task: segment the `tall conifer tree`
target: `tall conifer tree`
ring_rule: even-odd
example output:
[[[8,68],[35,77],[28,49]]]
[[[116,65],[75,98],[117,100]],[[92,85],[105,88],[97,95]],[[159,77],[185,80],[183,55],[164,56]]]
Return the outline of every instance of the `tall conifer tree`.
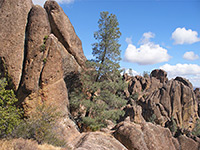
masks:
[[[97,81],[103,76],[111,77],[112,76],[118,72],[115,71],[118,71],[120,66],[119,65],[119,61],[121,60],[120,53],[121,53],[120,49],[119,49],[121,45],[118,42],[121,35],[121,33],[119,30],[119,24],[117,19],[115,15],[111,14],[110,13],[110,16],[108,12],[101,12],[100,14],[100,18],[98,22],[99,26],[98,24],[99,29],[96,33],[95,31],[94,37],[97,41],[97,42],[93,44],[93,53],[92,53],[95,58],[97,73],[96,81]]]

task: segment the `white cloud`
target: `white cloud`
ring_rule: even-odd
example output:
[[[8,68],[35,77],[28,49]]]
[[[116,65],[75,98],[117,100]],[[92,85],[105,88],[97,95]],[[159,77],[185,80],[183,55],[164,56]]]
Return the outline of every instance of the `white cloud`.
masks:
[[[172,34],[172,39],[174,39],[174,44],[192,44],[196,42],[199,42],[200,40],[199,36],[198,38],[198,33],[196,31],[192,31],[191,29],[186,30],[185,28],[177,28]]]
[[[199,56],[192,51],[188,51],[190,52],[186,52],[183,56],[184,59],[189,60],[194,60],[199,59]]]
[[[200,66],[196,64],[178,64],[174,65],[166,64],[162,66],[159,68],[164,70],[168,73],[168,77],[170,78],[174,78],[178,76],[179,76],[189,79],[190,83],[191,81],[194,87],[195,86],[200,87]]]
[[[35,4],[39,5],[43,6],[46,0],[32,0],[35,5],[37,5]],[[73,0],[54,0],[57,1],[59,3],[68,3],[66,4],[72,3],[75,1]]]
[[[150,42],[150,39],[155,37],[155,34],[151,32],[147,32],[145,33],[144,33],[142,38],[139,42],[139,44],[145,44]]]
[[[143,45],[139,45],[141,46],[138,48],[132,44],[129,44],[125,52],[125,54],[124,59],[129,62],[136,63],[137,63],[140,65],[147,65],[159,63],[163,62],[167,62],[171,57],[172,56],[168,55],[167,50],[161,47],[160,45],[156,44],[155,44],[148,39],[155,37],[155,36],[156,35],[151,32],[146,32],[148,33],[144,33],[142,39],[140,40]]]

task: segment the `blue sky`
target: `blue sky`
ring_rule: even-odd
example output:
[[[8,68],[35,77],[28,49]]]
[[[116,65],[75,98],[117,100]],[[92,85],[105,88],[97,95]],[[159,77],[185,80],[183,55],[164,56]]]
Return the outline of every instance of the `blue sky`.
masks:
[[[58,0],[60,5],[68,16],[72,23],[78,36],[82,41],[84,53],[88,59],[92,58],[92,48],[91,44],[95,42],[93,35],[98,29],[98,24],[97,24],[99,17],[101,11],[108,11],[116,15],[119,22],[119,25],[122,35],[119,42],[121,45],[121,54],[122,60],[120,64],[122,68],[129,69],[131,67],[135,74],[142,74],[144,70],[150,72],[154,69],[159,68],[166,70],[169,78],[173,78],[177,76],[182,76],[190,80],[194,86],[200,87],[200,11],[200,0]],[[45,1],[37,0],[33,0],[33,2],[41,5]]]

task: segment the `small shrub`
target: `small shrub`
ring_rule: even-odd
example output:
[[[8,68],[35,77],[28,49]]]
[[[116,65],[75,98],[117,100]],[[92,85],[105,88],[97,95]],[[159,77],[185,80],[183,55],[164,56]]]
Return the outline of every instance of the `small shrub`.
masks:
[[[18,100],[17,100],[13,90],[7,90],[6,87],[8,85],[6,79],[4,78],[5,79],[0,79],[0,137],[6,136],[6,135],[10,134],[15,127],[20,124],[22,115],[22,110],[16,107],[15,104]]]
[[[176,134],[178,127],[177,129],[177,125],[175,120],[172,116],[171,120],[171,124],[170,122],[169,128],[172,134],[175,135],[175,132]]]
[[[43,39],[44,44],[45,44],[47,39],[48,39],[48,35],[45,35]]]
[[[46,45],[43,43],[40,47],[41,52],[44,52],[46,48]]]
[[[192,134],[196,136],[200,136],[200,120],[198,119],[193,130],[192,129]]]
[[[149,118],[149,122],[154,123],[155,123],[155,121],[157,118],[155,114],[151,114],[153,115]]]
[[[47,59],[45,57],[43,60],[43,63],[46,63]]]
[[[60,115],[60,114],[55,107],[47,105],[44,103],[42,104],[38,104],[36,110],[30,114],[30,117],[26,119],[16,128],[12,134],[13,137],[18,138],[23,137],[21,138],[27,139],[31,139],[35,140],[40,144],[48,143],[49,144],[56,146],[64,146],[65,144],[64,140],[60,138],[59,138],[54,129],[55,127],[56,121],[59,119]]]
[[[46,45],[45,45],[48,38],[48,35],[46,35],[45,37],[44,35],[43,42],[43,43],[40,47],[41,52],[44,52],[46,48]]]
[[[137,92],[132,95],[131,96],[132,99],[134,100],[138,100],[139,94]]]

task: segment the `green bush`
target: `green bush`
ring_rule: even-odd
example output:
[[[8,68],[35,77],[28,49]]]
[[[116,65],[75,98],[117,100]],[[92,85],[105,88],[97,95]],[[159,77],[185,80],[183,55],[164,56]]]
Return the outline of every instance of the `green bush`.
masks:
[[[200,120],[198,119],[193,130],[192,129],[192,134],[196,136],[200,136]]]
[[[155,114],[152,114],[150,118],[148,120],[149,122],[154,123],[155,123],[155,121],[157,118]]]
[[[64,140],[59,137],[54,129],[56,124],[56,121],[59,119],[60,115],[60,114],[55,107],[47,105],[44,103],[42,104],[38,104],[36,110],[31,113],[29,117],[29,118],[26,119],[13,131],[12,136],[16,138],[32,139],[37,141],[40,145],[41,144],[47,143],[55,146],[65,146],[65,144]]]
[[[4,78],[2,79],[0,79],[0,137],[6,136],[6,135],[10,134],[15,127],[20,124],[22,115],[22,110],[16,107],[15,104],[18,100],[17,100],[13,90],[7,90],[6,87],[8,85],[6,79]]]
[[[178,128],[176,122],[174,118],[172,116],[171,120],[171,124],[170,122],[169,128],[172,134],[175,135],[175,133],[176,133]]]

